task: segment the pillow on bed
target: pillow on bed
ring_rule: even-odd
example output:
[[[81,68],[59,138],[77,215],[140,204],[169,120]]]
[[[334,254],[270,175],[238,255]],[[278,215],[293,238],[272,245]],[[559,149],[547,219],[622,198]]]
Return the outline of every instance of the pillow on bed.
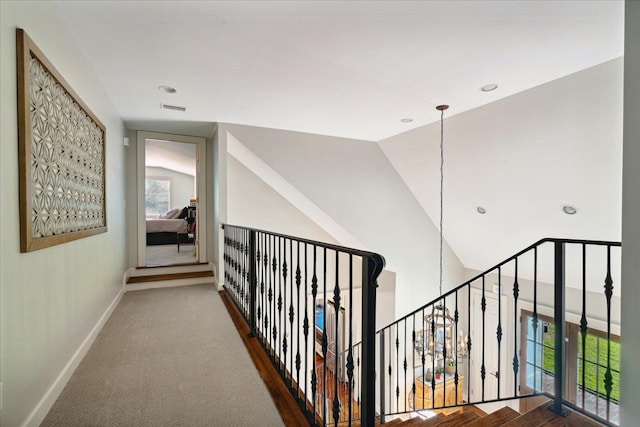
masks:
[[[174,208],[176,209],[172,209],[165,214],[165,218],[168,219],[173,219],[173,218],[178,216],[180,212],[180,209],[178,208]]]

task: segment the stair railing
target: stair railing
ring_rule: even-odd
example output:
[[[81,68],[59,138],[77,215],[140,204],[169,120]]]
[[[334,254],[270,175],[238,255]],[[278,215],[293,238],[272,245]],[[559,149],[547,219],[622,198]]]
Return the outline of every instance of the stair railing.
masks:
[[[607,425],[617,425],[619,363],[617,338],[619,297],[614,296],[614,284],[620,276],[620,242],[559,239],[543,239],[378,331],[378,394],[377,408],[380,418],[426,410],[447,411],[466,405],[528,399],[527,403],[538,396],[553,400],[550,409],[564,415],[568,406]]]
[[[358,418],[362,426],[373,426],[376,419],[430,410],[445,411],[472,404],[517,401],[535,406],[541,398],[552,400],[550,409],[561,414],[572,408],[607,425],[618,425],[619,375],[619,298],[613,290],[620,277],[620,242],[544,238],[373,334],[375,322],[375,282],[385,263],[380,255],[253,229],[225,225],[225,283],[228,291],[313,425],[349,425]],[[347,306],[345,349],[336,348],[330,356],[325,312]],[[362,343],[353,318],[358,284],[362,282]],[[334,337],[339,337],[341,327],[336,322]],[[287,270],[295,268],[295,282]]]
[[[336,425],[342,419],[361,419],[361,425],[374,426],[376,412],[375,403],[375,329],[377,280],[384,267],[384,258],[378,254],[321,242],[245,227],[224,224],[224,287],[250,327],[250,334],[259,341],[294,397],[312,425]],[[332,325],[328,323],[328,310],[333,310]],[[345,319],[339,314],[343,307],[347,307]],[[345,382],[359,387],[344,387]],[[354,342],[361,342],[355,351]]]

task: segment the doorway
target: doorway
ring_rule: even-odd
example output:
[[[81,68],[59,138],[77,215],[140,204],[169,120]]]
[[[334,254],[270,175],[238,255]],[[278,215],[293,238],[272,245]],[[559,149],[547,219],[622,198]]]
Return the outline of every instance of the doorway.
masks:
[[[205,138],[147,132],[138,132],[137,139],[138,241],[138,267],[151,267],[185,265],[206,263],[206,220],[206,210],[205,171]]]
[[[486,308],[483,321],[482,302],[483,294],[481,290],[471,289],[471,298],[472,328],[470,332],[472,342],[477,343],[472,346],[470,365],[471,372],[480,372],[482,363],[484,363],[486,375],[484,383],[479,376],[475,375],[471,379],[471,401],[498,399],[507,395],[507,343],[504,336],[499,349],[496,332],[499,323],[504,327],[507,323],[507,298],[493,293],[484,293]],[[499,402],[480,405],[481,409],[488,413],[492,412],[502,407],[504,403]]]

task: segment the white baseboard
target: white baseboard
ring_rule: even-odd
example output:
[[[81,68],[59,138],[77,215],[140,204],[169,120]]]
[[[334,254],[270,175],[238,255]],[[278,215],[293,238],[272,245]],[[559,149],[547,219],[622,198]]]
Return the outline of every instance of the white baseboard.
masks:
[[[36,427],[40,425],[59,396],[69,380],[90,348],[105,324],[117,306],[125,292],[122,288],[100,318],[66,365],[51,386],[23,424],[22,427]]]
[[[135,268],[128,268],[125,272],[123,276],[122,286],[125,287],[128,281],[132,275],[135,270]]]

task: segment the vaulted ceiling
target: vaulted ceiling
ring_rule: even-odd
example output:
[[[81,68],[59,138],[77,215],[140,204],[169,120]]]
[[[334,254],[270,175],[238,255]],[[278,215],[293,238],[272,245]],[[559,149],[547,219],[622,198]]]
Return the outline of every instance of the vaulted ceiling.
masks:
[[[444,235],[467,268],[483,268],[522,247],[519,241],[502,232],[497,249],[493,240],[503,226],[515,230],[524,222],[531,228],[520,238],[529,242],[548,235],[583,236],[585,230],[596,230],[597,238],[619,238],[620,170],[621,146],[621,83],[607,81],[600,87],[598,79],[621,78],[620,58],[623,54],[624,1],[511,1],[281,1],[56,1],[58,10],[125,121],[133,128],[149,123],[180,122],[207,132],[207,123],[220,122],[242,124],[380,142],[383,151],[436,224],[438,213],[436,190],[438,152],[433,144],[420,148],[420,140],[438,139],[438,103],[452,105],[446,113],[448,154],[447,161],[448,190],[446,201],[449,228]],[[571,106],[604,102],[613,108],[574,112],[558,100],[571,98]],[[555,216],[564,202],[580,208],[578,220]],[[598,125],[595,132],[571,132],[586,123]],[[594,67],[595,73],[568,82],[572,75]],[[185,112],[160,109],[162,103],[187,107]],[[597,66],[610,62],[607,77],[597,75]],[[158,90],[162,84],[178,90],[171,95]],[[483,92],[480,88],[491,83],[499,85],[495,91]],[[475,210],[481,204],[488,212],[480,217]],[[619,92],[607,96],[609,88]]]

